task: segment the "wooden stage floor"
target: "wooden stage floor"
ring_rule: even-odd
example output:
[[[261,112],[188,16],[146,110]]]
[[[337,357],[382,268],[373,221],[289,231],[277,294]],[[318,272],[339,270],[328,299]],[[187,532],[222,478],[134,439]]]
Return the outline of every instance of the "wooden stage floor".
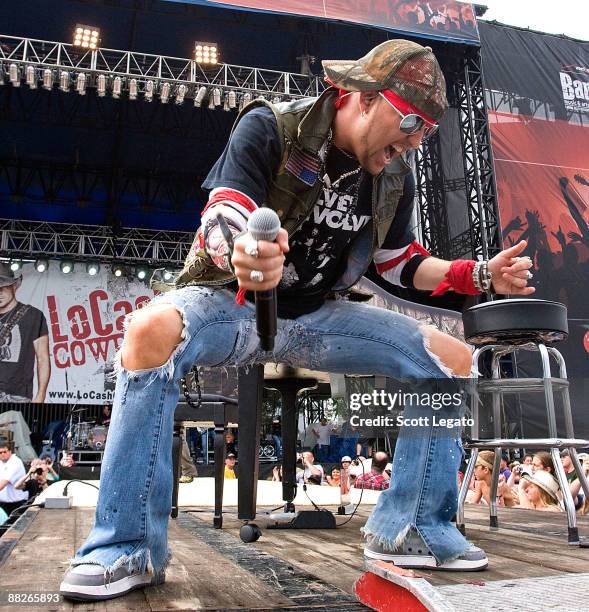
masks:
[[[244,544],[239,538],[240,522],[231,511],[224,515],[224,530],[214,530],[209,510],[194,512],[181,511],[178,519],[170,521],[170,545],[174,556],[164,585],[134,592],[122,598],[89,604],[65,602],[56,605],[18,606],[24,610],[72,610],[80,611],[119,610],[153,611],[168,610],[265,610],[354,611],[367,609],[357,603],[353,594],[353,584],[362,572],[362,542],[359,530],[371,509],[363,506],[346,525],[336,530],[264,530],[261,539],[253,544]],[[490,611],[589,610],[589,549],[568,545],[566,541],[566,520],[564,515],[500,508],[500,530],[490,531],[485,507],[466,506],[468,537],[487,552],[490,563],[488,571],[474,573],[419,572],[448,598],[455,610]],[[49,510],[35,508],[29,510],[10,532],[0,539],[0,593],[5,603],[7,592],[56,592],[68,562],[89,531],[93,520],[94,509]],[[589,516],[579,520],[580,532],[589,536]],[[0,611],[19,609],[12,605],[0,604]],[[255,521],[263,528],[265,519]],[[338,524],[347,517],[337,517]]]

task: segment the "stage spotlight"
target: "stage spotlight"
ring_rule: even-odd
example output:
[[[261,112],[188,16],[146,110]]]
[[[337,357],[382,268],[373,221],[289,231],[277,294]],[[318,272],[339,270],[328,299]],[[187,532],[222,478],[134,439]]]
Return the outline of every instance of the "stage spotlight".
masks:
[[[230,109],[235,109],[237,105],[237,100],[236,93],[234,90],[230,90],[227,96],[228,100],[228,104]]]
[[[214,96],[212,91],[209,95],[208,106],[208,107],[210,110],[214,110],[215,109]]]
[[[195,59],[197,63],[202,64],[217,64],[218,60],[218,52],[217,43],[205,42],[199,41],[195,41]]]
[[[60,264],[60,268],[62,272],[62,273],[67,274],[71,273],[74,269],[74,263],[71,261],[62,261]]]
[[[123,266],[119,264],[115,264],[112,268],[113,273],[115,277],[122,277],[125,271],[124,266]]]
[[[167,270],[165,270],[163,276],[164,280],[167,282],[171,281],[173,277],[173,273],[171,271]]]
[[[122,81],[121,77],[118,76],[114,78],[113,83],[113,89],[112,94],[113,98],[117,99],[120,98],[122,90]]]
[[[203,101],[207,93],[207,89],[205,86],[201,86],[198,90],[194,100],[194,106],[197,107],[201,107]]]
[[[9,79],[11,83],[14,87],[20,87],[20,71],[18,65],[12,62],[9,67]]]
[[[87,273],[91,276],[96,276],[98,273],[100,268],[98,263],[89,263],[87,264],[86,265],[86,269]]]
[[[35,266],[37,272],[41,273],[45,272],[48,268],[48,261],[44,259],[40,259],[36,261]]]
[[[187,89],[186,85],[182,84],[178,87],[175,102],[176,105],[180,105],[183,104]]]
[[[272,103],[275,104],[277,104],[281,102],[281,100],[280,96],[274,96],[272,99]]]
[[[168,103],[170,94],[170,90],[171,88],[170,83],[166,82],[162,85],[161,89],[160,96],[161,103],[165,104]]]
[[[10,263],[10,270],[14,272],[18,272],[22,267],[22,261],[18,260],[12,260]]]
[[[252,101],[252,97],[250,93],[248,92],[244,94],[242,98],[242,104],[243,104],[242,108],[246,106]]]
[[[224,111],[229,111],[231,110],[229,104],[228,95],[227,93],[224,97],[223,108]]]
[[[144,94],[145,100],[149,102],[153,101],[154,89],[154,81],[152,80],[148,80],[145,85]]]
[[[129,83],[129,99],[132,100],[136,100],[137,98],[138,92],[138,88],[137,79],[131,79]]]
[[[37,89],[37,81],[35,68],[32,66],[27,66],[25,70],[25,76],[26,84],[32,89]]]
[[[68,71],[61,71],[60,76],[60,87],[61,91],[65,92],[69,92],[70,82],[70,75]]]
[[[212,97],[214,102],[214,107],[219,107],[221,104],[221,90],[218,88],[214,88]]]
[[[77,75],[76,82],[76,91],[81,95],[85,95],[86,93],[86,85],[87,77],[85,73],[80,73]]]
[[[74,46],[92,50],[97,49],[100,41],[100,29],[95,27],[81,24],[77,24],[74,33],[74,40],[73,42]]]
[[[146,279],[148,275],[148,271],[147,269],[143,267],[139,267],[136,271],[137,278],[142,281]]]
[[[100,74],[97,78],[97,92],[99,97],[104,97],[106,94],[106,77],[104,74]]]
[[[43,72],[43,88],[50,91],[53,87],[53,71],[50,69],[45,69]]]

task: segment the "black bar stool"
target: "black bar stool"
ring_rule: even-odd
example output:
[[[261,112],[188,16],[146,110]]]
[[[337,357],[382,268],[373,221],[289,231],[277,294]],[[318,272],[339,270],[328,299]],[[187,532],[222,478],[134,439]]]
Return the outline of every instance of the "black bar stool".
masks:
[[[560,457],[560,449],[567,448],[586,497],[589,498],[589,485],[577,455],[576,448],[589,446],[589,440],[575,439],[565,361],[560,352],[552,345],[567,338],[568,331],[566,306],[557,302],[532,299],[508,299],[480,304],[463,312],[465,340],[476,347],[472,360],[475,372],[480,372],[479,368],[483,355],[491,353],[491,378],[474,377],[472,388],[472,439],[464,447],[473,449],[459,495],[456,526],[464,533],[464,504],[480,449],[495,449],[490,498],[490,527],[498,528],[497,507],[497,493],[502,449],[523,447],[549,450],[555,467],[555,475],[560,485],[568,522],[568,540],[570,544],[579,544],[574,503]],[[525,439],[502,438],[501,403],[504,395],[518,393],[543,393],[548,422],[549,438]],[[520,351],[538,352],[541,360],[542,378],[502,378],[499,363],[501,357],[514,354]],[[491,394],[492,400],[494,439],[479,440],[479,407],[481,394]],[[555,405],[555,393],[560,393],[563,408],[566,438],[558,438]],[[559,370],[559,377],[552,377],[550,357],[554,358]]]

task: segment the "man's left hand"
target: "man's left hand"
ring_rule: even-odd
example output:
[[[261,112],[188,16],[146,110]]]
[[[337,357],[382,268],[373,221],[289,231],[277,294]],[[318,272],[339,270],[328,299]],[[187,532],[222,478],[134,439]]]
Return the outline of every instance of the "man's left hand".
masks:
[[[529,271],[532,266],[531,258],[519,256],[527,246],[527,241],[523,240],[511,247],[502,251],[489,261],[488,268],[492,275],[492,284],[496,293],[504,295],[530,295],[535,292],[535,288],[526,286],[531,278],[531,274]]]

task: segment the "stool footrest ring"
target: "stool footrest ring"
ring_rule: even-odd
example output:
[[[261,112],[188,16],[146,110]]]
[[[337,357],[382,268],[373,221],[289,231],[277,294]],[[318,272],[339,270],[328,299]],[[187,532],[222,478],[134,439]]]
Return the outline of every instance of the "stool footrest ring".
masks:
[[[479,440],[471,439],[464,443],[464,448],[495,448],[499,447],[504,448],[544,448],[548,449],[553,448],[585,447],[589,446],[589,440],[578,439],[574,438],[545,438],[541,439],[531,438],[527,438],[511,439],[493,439]]]

